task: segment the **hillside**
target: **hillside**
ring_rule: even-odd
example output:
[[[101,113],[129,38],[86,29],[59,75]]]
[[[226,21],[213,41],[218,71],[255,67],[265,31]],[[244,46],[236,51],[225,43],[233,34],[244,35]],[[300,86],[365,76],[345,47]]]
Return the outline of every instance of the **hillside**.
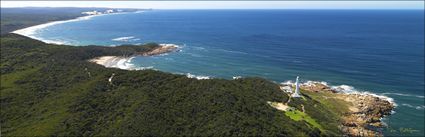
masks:
[[[142,52],[153,50],[157,45],[151,44],[140,46],[128,46],[108,47],[94,46],[78,47],[46,44],[42,42],[14,34],[8,34],[1,37],[1,121],[1,134],[5,136],[24,135],[88,135],[146,135],[161,136],[174,135],[252,136],[256,135],[269,136],[319,136],[326,135],[331,136],[343,134],[338,130],[339,117],[324,105],[308,96],[302,99],[293,99],[290,105],[298,109],[302,103],[310,120],[295,120],[283,112],[270,106],[267,102],[284,102],[288,101],[288,95],[284,94],[275,83],[259,78],[246,78],[234,80],[216,79],[202,80],[192,79],[185,76],[151,70],[131,71],[104,67],[87,61],[92,58],[101,56],[112,55],[119,56],[123,53]],[[109,84],[108,79],[114,72],[115,76],[113,82]]]

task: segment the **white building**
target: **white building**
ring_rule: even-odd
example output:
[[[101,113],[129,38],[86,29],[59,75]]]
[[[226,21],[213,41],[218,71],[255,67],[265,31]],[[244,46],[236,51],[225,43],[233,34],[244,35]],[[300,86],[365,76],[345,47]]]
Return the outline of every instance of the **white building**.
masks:
[[[103,13],[101,12],[99,12],[95,10],[93,11],[82,12],[81,14],[92,15],[98,15]]]
[[[295,86],[295,91],[292,95],[292,97],[301,97],[301,95],[299,91],[299,84],[300,86],[299,80],[299,76],[297,76],[295,85],[296,87]]]
[[[103,13],[107,14],[112,13],[115,11],[112,9],[108,9],[110,10],[107,10]]]

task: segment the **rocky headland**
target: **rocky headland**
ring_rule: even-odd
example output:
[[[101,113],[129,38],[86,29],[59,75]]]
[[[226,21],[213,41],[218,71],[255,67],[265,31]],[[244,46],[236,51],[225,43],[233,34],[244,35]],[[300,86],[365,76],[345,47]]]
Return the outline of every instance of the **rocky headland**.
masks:
[[[345,93],[340,91],[340,89],[328,86],[327,84],[318,82],[307,82],[299,87],[308,94],[308,92],[317,93],[316,95],[321,95],[325,99],[330,99],[346,102],[348,109],[341,114],[341,124],[340,128],[342,132],[348,136],[382,136],[381,132],[375,130],[386,126],[381,120],[384,117],[391,114],[392,110],[395,108],[396,104],[391,101],[390,98],[373,94],[356,92],[354,93]]]
[[[178,46],[174,44],[158,44],[160,45],[156,48],[150,51],[142,53],[140,53],[140,55],[145,56],[151,56],[167,53],[172,52],[177,50]]]

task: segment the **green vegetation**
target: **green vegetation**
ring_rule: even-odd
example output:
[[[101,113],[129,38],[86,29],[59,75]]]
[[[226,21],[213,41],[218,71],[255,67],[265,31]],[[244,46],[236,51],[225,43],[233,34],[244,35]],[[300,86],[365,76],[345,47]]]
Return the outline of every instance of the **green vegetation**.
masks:
[[[285,115],[296,121],[304,120],[305,121],[314,127],[319,129],[323,131],[323,129],[321,125],[319,124],[312,118],[307,114],[298,110],[294,110],[292,111],[285,111]]]
[[[339,134],[343,134],[339,131],[336,131],[338,128],[341,122],[341,115],[340,115],[328,106],[328,104],[323,104],[319,101],[318,100],[313,98],[308,94],[306,94],[311,92],[300,90],[303,95],[303,98],[291,98],[291,102],[287,105],[295,107],[298,110],[303,110],[302,107],[303,105],[306,114],[313,119],[320,125],[321,125],[323,131],[333,136],[337,136]],[[333,108],[339,104],[334,104]],[[329,131],[333,131],[334,132],[329,132]]]
[[[78,47],[48,44],[25,37],[13,34],[9,34],[1,36],[1,59],[0,69],[1,75],[0,98],[1,106],[0,119],[2,136],[73,136],[101,136],[110,135],[129,136],[133,135],[158,136],[290,136],[335,136],[341,134],[338,128],[338,117],[319,102],[308,96],[304,99],[292,99],[289,105],[301,110],[300,105],[304,105],[307,114],[303,115],[304,120],[295,120],[267,104],[267,101],[278,102],[284,102],[288,101],[288,96],[282,93],[277,84],[260,78],[246,78],[235,80],[216,79],[204,80],[191,79],[184,76],[151,70],[131,71],[109,68],[87,62],[91,58],[108,55],[130,55],[151,50],[158,45],[153,43],[138,46],[128,45],[113,47],[92,46]],[[115,72],[113,84],[109,84],[108,79]]]
[[[302,92],[305,94],[309,96],[318,101],[327,108],[338,115],[343,115],[349,111],[347,102],[340,99],[334,98],[335,97],[334,93],[324,92]]]

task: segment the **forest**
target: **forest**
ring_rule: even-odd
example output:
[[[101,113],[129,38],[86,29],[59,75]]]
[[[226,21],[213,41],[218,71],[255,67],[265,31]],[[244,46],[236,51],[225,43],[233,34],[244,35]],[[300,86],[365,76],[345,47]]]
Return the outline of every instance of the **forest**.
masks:
[[[252,77],[230,80],[217,78],[204,80],[188,78],[184,75],[173,74],[154,70],[123,70],[112,68],[108,68],[86,61],[95,57],[110,55],[119,56],[149,51],[159,45],[152,43],[137,45],[125,45],[113,47],[94,46],[73,46],[48,44],[26,37],[15,34],[3,34],[1,38],[1,87],[0,97],[1,105],[0,119],[1,125],[1,135],[6,136],[104,136],[108,135],[125,136],[339,136],[343,133],[338,130],[339,118],[336,112],[305,94],[305,98],[293,99],[289,105],[298,108],[303,105],[311,118],[315,120],[321,129],[302,120],[296,121],[292,119],[283,112],[270,106],[267,102],[287,102],[288,96],[279,89],[278,84],[262,78]],[[114,80],[110,83],[107,79],[114,73]]]

